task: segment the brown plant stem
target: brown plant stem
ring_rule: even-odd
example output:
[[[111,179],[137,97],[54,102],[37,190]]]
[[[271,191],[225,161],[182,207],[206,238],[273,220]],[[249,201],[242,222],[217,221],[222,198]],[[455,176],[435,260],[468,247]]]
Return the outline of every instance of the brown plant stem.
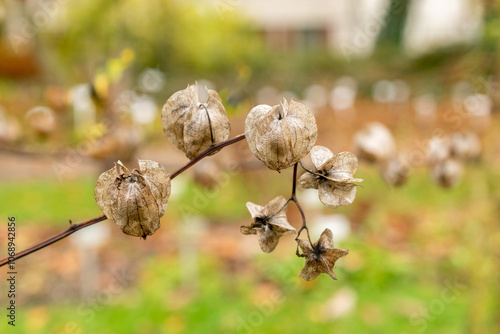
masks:
[[[108,219],[105,215],[102,215],[78,224],[71,224],[68,229],[45,240],[33,246],[15,254],[14,256],[5,258],[0,261],[0,267],[37,251],[65,238],[70,235],[84,228]],[[194,158],[185,165],[170,175],[171,180],[207,156],[223,148],[245,139],[245,134],[241,134],[228,140],[212,146]]]
[[[66,230],[43,241],[29,248],[17,253],[12,257],[7,257],[0,261],[0,267],[35,252],[56,242],[68,236],[77,231],[107,219],[106,215],[101,215],[101,216],[94,218],[82,223],[76,224],[71,224],[70,222],[70,227]]]
[[[300,237],[301,231],[306,230],[308,240],[314,250],[314,246],[310,238],[309,232],[304,212],[296,196],[297,171],[298,164],[297,162],[294,166],[293,177],[292,189],[292,193],[289,202],[290,200],[294,202],[302,217],[302,225],[297,234],[296,240]]]
[[[212,146],[207,149],[194,158],[184,166],[180,168],[176,171],[170,175],[170,179],[173,179],[180,174],[195,164],[202,159],[211,154],[227,146],[231,145],[244,139],[245,139],[245,134],[241,134],[229,140],[228,140]]]

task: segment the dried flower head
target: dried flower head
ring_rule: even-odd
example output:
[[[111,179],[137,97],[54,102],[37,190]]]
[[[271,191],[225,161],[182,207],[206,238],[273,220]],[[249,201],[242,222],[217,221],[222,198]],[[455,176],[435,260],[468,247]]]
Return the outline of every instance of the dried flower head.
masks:
[[[333,270],[336,261],[340,258],[347,255],[349,251],[346,249],[340,249],[334,248],[332,231],[327,228],[323,232],[317,242],[313,245],[307,240],[297,239],[298,246],[302,249],[303,254],[299,254],[298,249],[296,254],[300,257],[305,257],[306,261],[305,265],[300,274],[300,277],[307,281],[311,281],[318,277],[320,273],[327,273],[335,280],[337,280]]]
[[[253,154],[260,160],[265,163],[268,168],[278,171],[289,167],[301,160],[311,149],[317,138],[317,127],[315,119],[311,111],[302,104],[292,100],[289,104],[284,98],[281,104],[272,107],[267,105],[259,105],[253,108],[248,115],[245,122],[245,133],[248,144]]]
[[[240,230],[242,234],[246,235],[255,234],[259,235],[259,243],[262,250],[267,253],[272,252],[276,247],[282,235],[296,232],[295,228],[288,223],[286,216],[286,200],[283,196],[278,196],[267,204],[265,207],[249,202],[246,205],[254,221],[250,224],[246,226],[241,226]]]
[[[451,156],[461,160],[476,160],[480,157],[481,153],[481,142],[477,134],[473,132],[457,132],[452,134],[450,139],[451,143],[451,147],[450,148],[451,152]]]
[[[386,160],[381,163],[381,170],[382,176],[386,183],[390,185],[395,187],[403,185],[407,180],[410,174],[410,167],[408,163],[403,159],[403,157],[398,155],[393,157]]]
[[[230,125],[226,113],[219,96],[216,91],[200,87],[196,84],[190,85],[184,90],[179,91],[173,94],[166,102],[162,110],[162,123],[164,131],[173,145],[185,153],[188,158],[192,159],[211,146],[219,143],[228,139],[230,132]]]
[[[431,167],[431,177],[435,183],[444,188],[450,188],[456,185],[461,178],[463,174],[463,170],[462,165],[458,161],[454,159],[448,158],[432,166]]]
[[[115,167],[101,174],[98,179],[95,189],[95,198],[99,206],[109,220],[117,224],[125,234],[146,238],[146,236],[151,235],[160,227],[160,218],[165,212],[170,191],[170,177],[158,162],[147,160],[139,160],[139,170],[135,169],[131,172],[119,161],[115,164]]]
[[[385,125],[377,122],[373,122],[368,124],[361,130],[356,133],[354,139],[355,152],[360,158],[372,162],[385,160],[396,154],[396,144],[391,132]]]
[[[349,152],[344,152],[334,155],[328,148],[321,146],[314,146],[311,151],[311,157],[315,170],[305,173],[299,178],[298,183],[301,188],[308,189],[318,189],[319,197],[320,201],[325,205],[332,208],[348,205],[352,203],[356,195],[356,184],[353,182],[362,182],[362,179],[353,178],[353,175],[357,169],[358,165],[358,161],[356,156]]]
[[[427,163],[430,165],[434,165],[440,163],[445,160],[449,158],[451,153],[451,139],[447,136],[442,137],[440,136],[434,136],[428,141],[426,149]]]
[[[29,110],[25,116],[28,126],[34,130],[36,134],[42,136],[46,136],[52,133],[57,127],[55,114],[53,110],[47,107],[42,106],[38,106],[33,108]]]

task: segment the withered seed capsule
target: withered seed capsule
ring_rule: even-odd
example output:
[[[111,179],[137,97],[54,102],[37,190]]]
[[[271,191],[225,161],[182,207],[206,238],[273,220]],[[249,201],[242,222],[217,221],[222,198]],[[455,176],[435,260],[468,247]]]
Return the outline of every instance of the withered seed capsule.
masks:
[[[173,94],[166,102],[162,110],[162,122],[163,128],[170,142],[177,148],[184,152],[189,159],[192,159],[211,146],[219,143],[228,139],[230,132],[230,125],[224,108],[217,92],[213,90],[206,89],[201,89],[199,95],[197,83]]]
[[[302,104],[292,100],[290,104],[284,99],[282,103],[273,107],[266,105],[259,105],[253,108],[248,115],[245,122],[245,133],[248,144],[253,154],[260,160],[265,163],[268,168],[278,171],[289,167],[301,160],[310,151],[317,139],[317,127],[315,119],[310,110]]]
[[[463,173],[463,168],[460,162],[452,158],[448,158],[432,166],[431,167],[431,177],[435,183],[444,188],[451,188],[455,186],[459,182],[462,177]]]
[[[354,139],[355,153],[362,159],[370,162],[383,161],[396,155],[396,144],[391,132],[385,125],[377,122],[373,122],[368,124],[361,130],[355,134]]]
[[[146,238],[146,236],[151,235],[160,227],[160,218],[164,215],[170,193],[170,177],[159,163],[149,160],[139,160],[139,170],[135,169],[131,172],[118,160],[115,167],[101,174],[98,179],[95,189],[95,198],[99,206],[109,220],[117,224],[125,234]]]

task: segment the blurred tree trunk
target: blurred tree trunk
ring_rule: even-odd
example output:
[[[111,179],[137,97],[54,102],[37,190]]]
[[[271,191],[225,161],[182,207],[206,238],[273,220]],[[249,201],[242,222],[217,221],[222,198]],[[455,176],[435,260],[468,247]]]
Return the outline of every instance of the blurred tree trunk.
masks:
[[[410,6],[412,0],[391,0],[384,20],[385,24],[382,29],[378,37],[376,48],[393,47],[400,49],[403,45],[404,39],[404,32]]]

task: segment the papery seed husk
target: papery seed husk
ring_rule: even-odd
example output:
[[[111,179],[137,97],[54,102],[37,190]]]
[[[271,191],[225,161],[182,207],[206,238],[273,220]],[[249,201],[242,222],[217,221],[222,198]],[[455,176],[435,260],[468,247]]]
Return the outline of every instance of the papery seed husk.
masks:
[[[391,132],[386,126],[378,122],[373,122],[368,124],[361,130],[355,134],[354,139],[355,152],[360,158],[370,162],[382,161],[396,154],[396,144]]]
[[[312,148],[317,138],[317,127],[315,119],[311,111],[301,104],[292,100],[289,105],[285,99],[281,104],[273,107],[265,105],[259,105],[253,108],[248,115],[245,122],[245,133],[248,144],[252,152],[257,158],[265,163],[268,168],[279,171],[289,167],[301,160]]]
[[[475,160],[479,158],[481,154],[481,142],[477,134],[473,132],[456,132],[451,135],[451,146],[450,148],[451,156],[457,159],[465,161],[470,160]]]
[[[440,163],[444,161],[450,157],[451,153],[451,141],[449,136],[439,137],[441,136],[435,136],[430,139],[427,143],[426,149],[426,153],[427,163],[430,165],[435,165]]]
[[[410,167],[401,156],[396,156],[384,161],[381,165],[381,171],[383,179],[391,186],[397,187],[405,184],[410,174]]]
[[[139,170],[130,171],[118,160],[115,167],[101,174],[98,179],[95,190],[95,196],[97,203],[108,219],[118,225],[125,234],[142,237],[152,235],[160,226],[160,219],[165,212],[170,191],[170,178],[161,165],[156,162],[148,160],[139,160]]]
[[[311,150],[311,159],[313,163],[314,166],[318,169],[326,163],[326,162],[334,157],[334,154],[327,148],[323,146],[317,145],[319,146],[314,146]]]
[[[198,97],[198,85],[195,84],[173,94],[166,102],[162,110],[162,125],[167,137],[174,146],[184,152],[189,159],[192,159],[211,146],[227,140],[230,133],[230,125],[223,105],[217,92],[213,90],[206,89],[209,95],[207,102],[201,102]]]
[[[326,228],[323,232],[317,242],[312,245],[306,240],[298,239],[297,242],[303,253],[302,255],[298,254],[301,257],[305,257],[306,261],[305,265],[300,274],[300,277],[307,281],[311,281],[318,277],[322,273],[326,273],[336,280],[337,279],[334,273],[333,269],[337,260],[342,257],[347,255],[350,252],[346,249],[342,249],[334,248],[333,241],[333,235],[330,229]]]
[[[459,182],[462,177],[463,173],[463,168],[459,161],[450,158],[431,166],[431,176],[434,182],[440,186],[444,188],[450,188],[454,186]]]
[[[351,183],[344,183],[329,181],[324,181],[319,183],[318,192],[319,198],[322,203],[328,207],[333,208],[340,206],[346,206],[352,204],[355,198],[357,191],[356,185]]]

